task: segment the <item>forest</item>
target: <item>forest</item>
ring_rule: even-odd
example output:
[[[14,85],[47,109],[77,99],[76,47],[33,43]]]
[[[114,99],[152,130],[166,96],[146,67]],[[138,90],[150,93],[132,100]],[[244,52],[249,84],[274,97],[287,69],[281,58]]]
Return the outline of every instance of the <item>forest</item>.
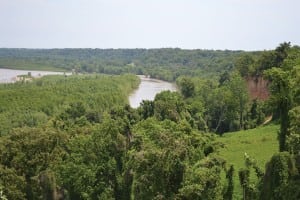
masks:
[[[31,82],[19,82],[0,85],[0,200],[34,199],[61,200],[116,199],[120,200],[141,199],[213,200],[218,199],[260,199],[293,200],[300,199],[300,48],[284,41],[274,50],[252,52],[234,51],[159,49],[0,49],[0,66],[5,68],[74,71],[72,76],[53,75],[35,79]],[[139,86],[140,80],[135,74],[142,74],[164,80],[175,82],[179,88],[178,92],[164,91],[156,95],[155,100],[144,100],[136,110],[128,105],[128,95]],[[243,152],[237,159],[243,163],[243,167],[237,169],[237,164],[230,162],[224,153],[232,141],[237,140],[238,145],[246,145],[257,139],[262,135],[261,144],[271,144],[262,147],[266,151],[271,150],[266,162],[261,164],[258,160],[260,156]],[[260,77],[268,82],[268,100],[261,99],[249,93],[246,79],[258,80]],[[262,143],[274,136],[275,131],[276,144]],[[270,128],[273,132],[267,133]],[[250,141],[245,142],[248,136]]]
[[[180,75],[215,76],[233,68],[233,60],[241,55],[242,51],[232,51],[196,50],[170,49],[167,48],[163,49],[8,49],[2,48],[0,51],[0,67],[18,69],[41,69],[50,70],[69,71],[73,70],[77,73],[91,73],[93,72],[109,74],[121,74],[125,73],[144,74],[150,75],[151,77],[169,81],[175,81]],[[254,52],[250,54],[256,54]]]

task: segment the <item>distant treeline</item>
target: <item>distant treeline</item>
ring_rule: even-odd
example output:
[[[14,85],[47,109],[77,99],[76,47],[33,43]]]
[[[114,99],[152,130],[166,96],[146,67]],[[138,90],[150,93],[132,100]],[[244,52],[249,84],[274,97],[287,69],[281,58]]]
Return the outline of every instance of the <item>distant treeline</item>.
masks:
[[[153,77],[170,81],[175,81],[180,75],[197,76],[216,76],[222,73],[233,69],[235,61],[244,53],[243,51],[215,50],[185,50],[177,48],[175,49],[168,48],[160,49],[12,49],[2,48],[0,51],[0,67],[22,69],[55,70],[69,71],[74,70],[75,72],[88,73],[96,72],[110,74],[121,74],[125,73],[146,74]],[[258,54],[253,52],[250,54]]]

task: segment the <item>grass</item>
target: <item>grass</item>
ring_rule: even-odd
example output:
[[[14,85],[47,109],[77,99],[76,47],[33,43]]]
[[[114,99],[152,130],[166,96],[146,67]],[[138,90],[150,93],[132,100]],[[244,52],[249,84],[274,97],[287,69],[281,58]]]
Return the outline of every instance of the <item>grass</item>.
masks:
[[[15,59],[6,59],[0,58],[0,68],[13,69],[24,70],[28,70],[47,71],[58,71],[58,72],[62,71],[63,72],[68,70],[61,68],[48,64],[42,63],[38,63],[27,61],[25,62],[21,60]]]
[[[217,142],[222,142],[226,146],[220,150],[220,156],[227,160],[227,166],[234,165],[235,172],[234,173],[234,195],[233,199],[242,199],[242,189],[239,183],[238,173],[239,169],[244,168],[245,164],[244,155],[246,153],[257,161],[257,165],[264,171],[265,169],[265,165],[270,159],[274,153],[278,152],[279,147],[277,139],[277,132],[280,126],[272,124],[271,125],[263,126],[254,129],[243,131],[227,133],[222,136],[217,138]],[[257,179],[254,170],[252,170],[250,175],[250,179],[253,184]]]

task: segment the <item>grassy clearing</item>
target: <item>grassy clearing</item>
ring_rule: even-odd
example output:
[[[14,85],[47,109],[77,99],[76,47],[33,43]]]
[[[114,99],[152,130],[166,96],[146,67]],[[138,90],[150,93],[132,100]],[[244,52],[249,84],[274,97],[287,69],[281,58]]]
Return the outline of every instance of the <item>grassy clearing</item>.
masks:
[[[217,141],[224,143],[225,147],[220,151],[220,155],[227,160],[228,166],[232,164],[234,165],[235,172],[234,177],[234,199],[242,199],[242,189],[239,183],[238,170],[245,167],[244,161],[244,157],[245,153],[256,160],[259,167],[264,170],[266,162],[268,162],[274,153],[278,152],[279,147],[277,139],[277,132],[280,126],[271,124],[271,125],[259,127],[255,129],[224,134],[222,137],[218,137]],[[251,171],[250,178],[253,183],[256,181],[256,176],[254,171]]]

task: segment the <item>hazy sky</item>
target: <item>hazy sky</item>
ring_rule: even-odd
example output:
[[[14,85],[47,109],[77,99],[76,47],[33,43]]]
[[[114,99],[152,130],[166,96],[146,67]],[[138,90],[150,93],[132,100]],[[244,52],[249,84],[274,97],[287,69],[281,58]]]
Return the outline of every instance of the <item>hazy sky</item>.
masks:
[[[0,47],[41,48],[147,48],[176,47],[188,49],[234,49],[253,50],[274,49],[280,42],[287,41],[300,45],[300,0],[0,0]]]

